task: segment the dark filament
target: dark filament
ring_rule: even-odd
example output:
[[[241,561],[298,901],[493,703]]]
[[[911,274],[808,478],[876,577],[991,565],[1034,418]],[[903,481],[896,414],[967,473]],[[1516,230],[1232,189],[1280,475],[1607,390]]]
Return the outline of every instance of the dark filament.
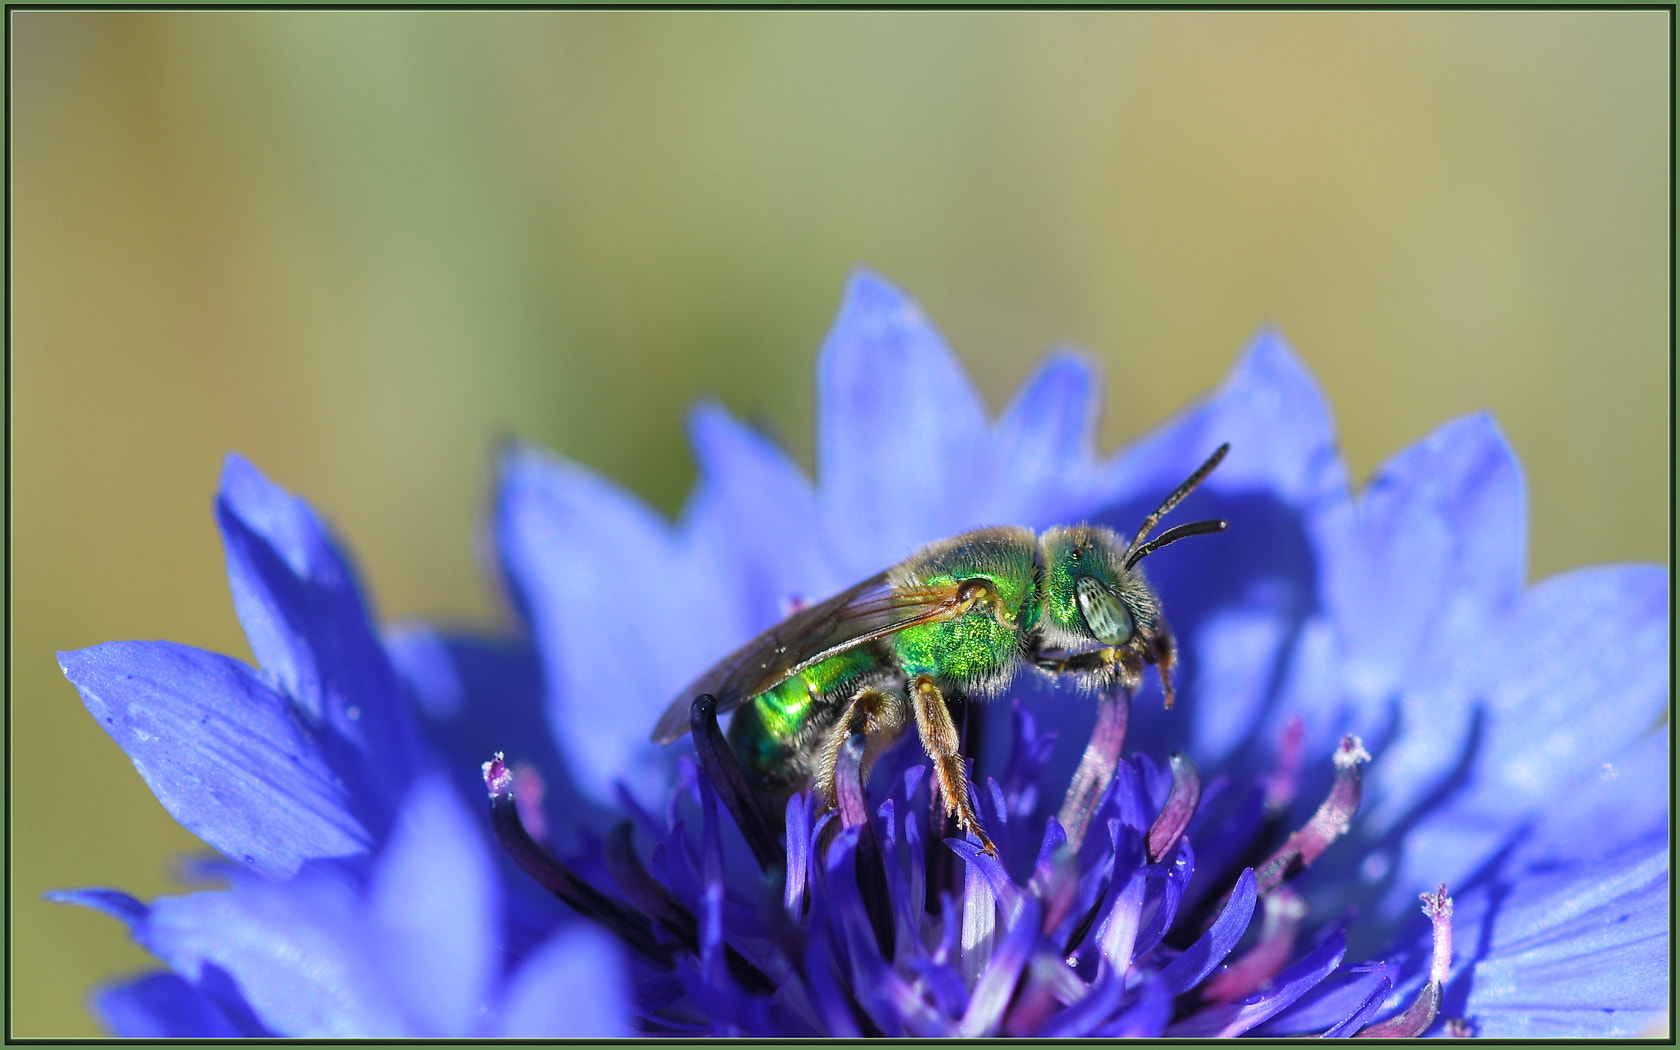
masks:
[[[865,741],[863,734],[854,734],[840,749],[836,769],[836,793],[841,819],[846,828],[857,828],[858,839],[855,855],[855,872],[857,884],[883,959],[893,960],[896,945],[891,903],[880,845],[873,822],[869,818],[867,801],[863,793],[860,773]]]
[[[700,694],[691,704],[690,717],[697,757],[709,780],[745,838],[761,870],[766,871],[785,865],[785,855],[777,843],[770,825],[747,782],[745,774],[718,725],[715,698],[710,694]]]
[[[669,966],[671,961],[670,948],[658,942],[646,917],[630,910],[607,897],[584,880],[568,866],[550,855],[530,836],[521,822],[513,795],[510,790],[512,778],[499,754],[485,765],[485,780],[490,792],[491,822],[497,839],[509,856],[532,878],[581,915],[601,924],[631,947],[654,960]]]
[[[653,917],[689,952],[697,957],[701,954],[698,924],[692,912],[664,885],[647,872],[633,849],[631,824],[623,821],[613,829],[605,845],[604,858],[611,878],[630,901]],[[742,956],[732,947],[724,945],[725,960],[732,976],[749,990],[761,994],[771,994],[776,987],[764,973]]]

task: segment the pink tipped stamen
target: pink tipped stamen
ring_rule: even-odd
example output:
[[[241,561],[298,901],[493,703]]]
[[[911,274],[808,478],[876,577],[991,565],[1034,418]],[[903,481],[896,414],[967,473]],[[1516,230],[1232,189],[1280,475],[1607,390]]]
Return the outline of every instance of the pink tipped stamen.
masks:
[[[1166,802],[1150,828],[1146,838],[1148,863],[1159,863],[1175,847],[1196,810],[1200,800],[1202,785],[1198,770],[1190,759],[1181,752],[1175,751],[1168,756],[1173,780]]]
[[[513,777],[505,762],[504,752],[496,752],[492,759],[482,764],[483,779],[491,796],[496,797],[509,794],[513,788]]]
[[[1427,1030],[1436,1018],[1451,962],[1451,919],[1454,905],[1443,883],[1436,891],[1420,894],[1422,909],[1432,924],[1432,952],[1429,979],[1405,1011],[1389,1020],[1366,1026],[1355,1033],[1355,1038],[1416,1038]],[[1447,1023],[1448,1035],[1465,1038],[1468,1022],[1456,1019]]]
[[[1333,759],[1336,769],[1334,782],[1325,800],[1304,826],[1293,834],[1256,872],[1259,893],[1264,894],[1274,889],[1286,879],[1309,866],[1348,830],[1361,799],[1360,764],[1371,759],[1357,737],[1349,735],[1343,738]]]
[[[866,743],[865,738],[859,733],[850,738],[842,746],[836,763],[835,778],[836,801],[843,825],[848,828],[863,826],[868,820],[868,805],[863,793],[861,778],[861,763]]]
[[[1069,850],[1077,854],[1093,815],[1104,797],[1118,764],[1129,721],[1130,697],[1127,691],[1119,690],[1099,698],[1097,719],[1091,738],[1072,779],[1057,817],[1066,832]]]
[[[1452,948],[1452,926],[1453,903],[1445,884],[1441,884],[1436,891],[1420,894],[1424,914],[1430,918],[1432,926],[1432,954],[1430,980],[1435,983],[1444,985],[1449,974]]]

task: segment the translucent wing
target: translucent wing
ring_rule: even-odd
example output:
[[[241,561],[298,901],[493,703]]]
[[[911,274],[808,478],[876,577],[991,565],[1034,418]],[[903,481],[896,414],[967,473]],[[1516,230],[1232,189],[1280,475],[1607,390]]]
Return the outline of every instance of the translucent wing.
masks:
[[[700,694],[709,693],[716,697],[718,714],[726,713],[784,680],[831,657],[910,627],[955,618],[973,607],[959,584],[934,587],[893,588],[884,571],[825,601],[802,609],[742,646],[689,685],[666,710],[652,734],[654,743],[669,743],[689,731],[691,702]]]

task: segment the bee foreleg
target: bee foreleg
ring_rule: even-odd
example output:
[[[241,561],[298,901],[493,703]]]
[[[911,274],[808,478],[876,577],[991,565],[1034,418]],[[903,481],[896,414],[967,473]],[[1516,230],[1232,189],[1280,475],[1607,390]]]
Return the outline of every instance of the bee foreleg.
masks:
[[[1036,651],[1029,656],[1034,665],[1054,675],[1070,674],[1099,686],[1117,685],[1129,693],[1134,693],[1141,684],[1144,664],[1160,662],[1162,658],[1158,650],[1144,656],[1129,645],[1123,646],[1108,646],[1071,655],[1053,655]],[[1163,667],[1169,669],[1172,659],[1171,646],[1168,642]],[[1168,706],[1172,705],[1169,685],[1168,690]]]
[[[930,675],[921,674],[910,684],[910,691],[919,735],[925,751],[933,761],[947,816],[954,814],[961,829],[974,833],[980,841],[983,852],[996,856],[997,850],[981,825],[969,801],[967,772],[958,734],[942,694]]]
[[[851,736],[860,733],[865,736],[865,748],[860,770],[860,780],[865,782],[875,761],[884,750],[899,737],[908,720],[907,704],[903,696],[894,691],[871,686],[861,690],[850,700],[841,716],[827,732],[817,758],[814,782],[823,802],[829,807],[837,804],[836,773],[840,750]]]

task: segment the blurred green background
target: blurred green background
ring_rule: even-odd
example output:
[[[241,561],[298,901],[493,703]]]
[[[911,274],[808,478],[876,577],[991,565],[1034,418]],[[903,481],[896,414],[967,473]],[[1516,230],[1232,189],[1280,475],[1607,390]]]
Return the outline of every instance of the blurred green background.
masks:
[[[166,638],[250,657],[230,607],[210,504],[223,454],[236,448],[332,518],[353,543],[382,613],[490,622],[495,612],[475,555],[495,437],[518,432],[611,475],[670,512],[693,478],[683,430],[686,405],[711,394],[811,459],[812,360],[853,264],[872,266],[917,294],[997,409],[1051,343],[1079,342],[1106,361],[1105,446],[1127,441],[1218,381],[1257,324],[1277,322],[1328,391],[1357,477],[1454,415],[1493,409],[1529,470],[1534,576],[1612,559],[1666,560],[1669,530],[1669,15],[1663,12],[1013,13],[13,13],[12,18],[12,1023],[15,1036],[95,1035],[84,999],[94,982],[150,965],[113,919],[39,900],[49,887],[112,883],[146,898],[172,890],[175,859],[193,849],[59,675],[52,652],[115,639]]]

